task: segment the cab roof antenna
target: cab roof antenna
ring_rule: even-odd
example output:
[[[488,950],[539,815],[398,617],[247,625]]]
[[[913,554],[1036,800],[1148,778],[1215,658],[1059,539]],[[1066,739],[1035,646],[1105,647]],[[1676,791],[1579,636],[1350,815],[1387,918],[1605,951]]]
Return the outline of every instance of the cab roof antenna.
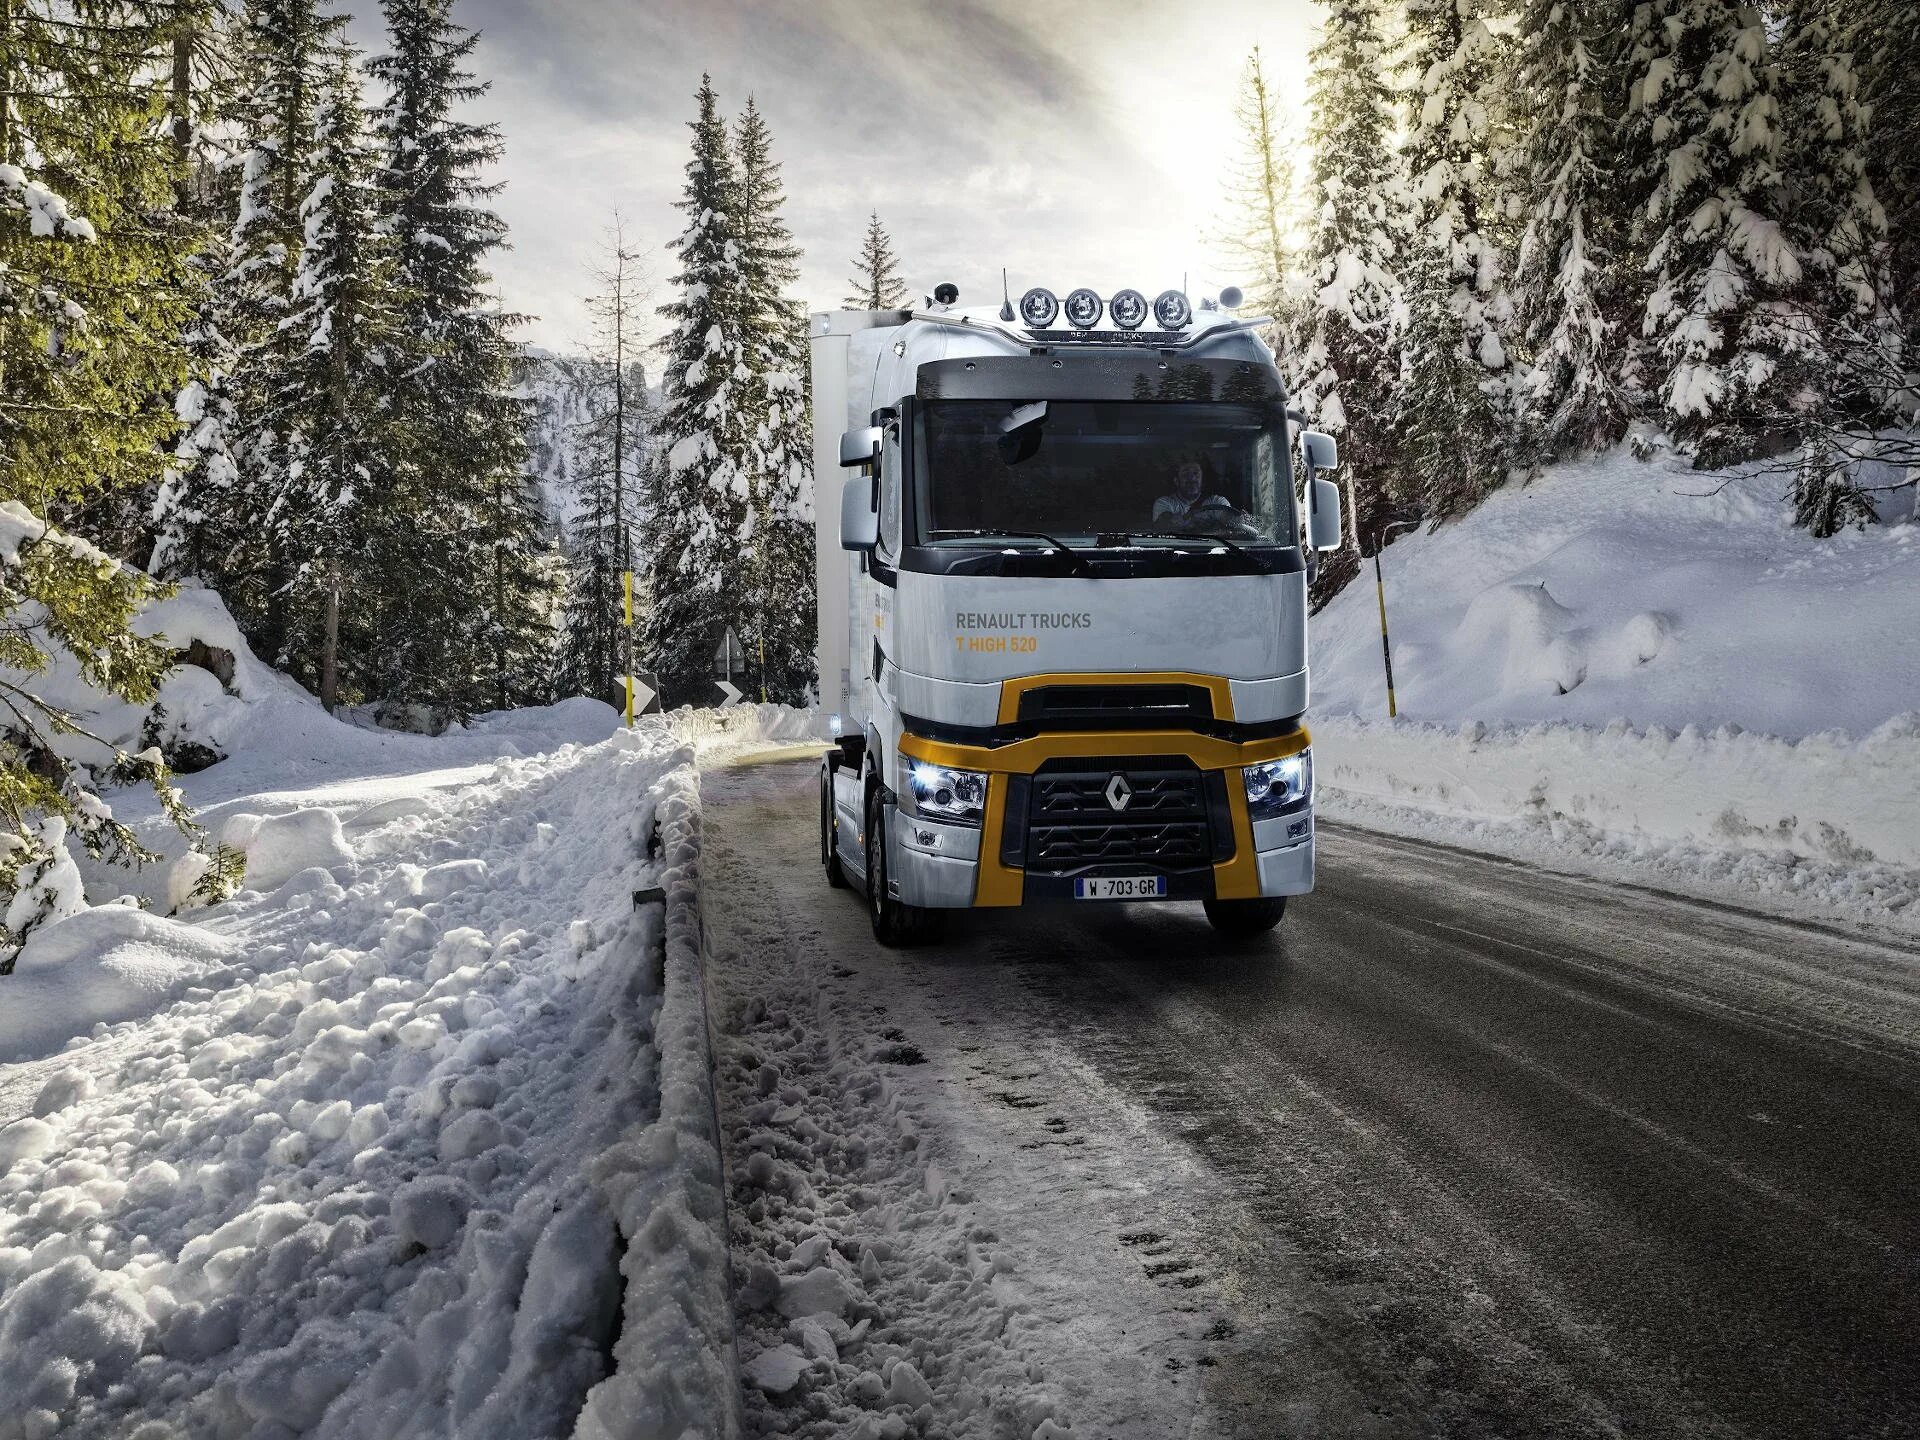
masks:
[[[1015,313],[1011,304],[1007,270],[1003,266],[1003,305],[999,315],[1000,320],[1004,322],[1012,322],[1015,318]]]

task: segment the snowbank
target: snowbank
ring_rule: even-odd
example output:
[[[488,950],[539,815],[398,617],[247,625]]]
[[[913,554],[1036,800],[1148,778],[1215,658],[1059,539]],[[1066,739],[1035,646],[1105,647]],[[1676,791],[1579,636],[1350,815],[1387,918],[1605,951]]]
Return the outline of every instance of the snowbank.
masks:
[[[764,750],[817,744],[824,749],[829,740],[825,717],[819,710],[758,703],[715,709],[698,709],[684,707],[662,716],[648,717],[649,722],[666,726],[683,743],[691,746],[702,759],[713,760]]]
[[[1443,727],[1334,718],[1315,725],[1316,780],[1352,795],[1495,822],[1560,817],[1614,834],[1789,852],[1800,858],[1838,864],[1878,863],[1920,871],[1920,712],[1886,724],[1858,744],[1837,733],[1791,742],[1737,730],[1636,731],[1621,723],[1601,729],[1564,725]]]
[[[1729,725],[1790,740],[1837,731],[1861,738],[1920,703],[1920,525],[1912,521],[1816,541],[1791,527],[1777,477],[1719,481],[1667,463],[1642,464],[1622,450],[1590,462],[1556,467],[1531,486],[1497,490],[1480,508],[1435,533],[1401,537],[1383,556],[1401,718],[1458,727],[1470,721],[1715,729]],[[1312,621],[1315,714],[1385,717],[1386,703],[1376,602],[1370,568]]]
[[[657,809],[665,868],[663,998],[654,1034],[661,1061],[658,1119],[601,1158],[594,1175],[620,1224],[628,1248],[620,1264],[625,1284],[622,1331],[614,1352],[615,1372],[589,1395],[574,1433],[578,1440],[678,1440],[738,1434],[739,1391],[734,1352],[729,1242],[715,1097],[700,910],[700,820],[697,776],[690,766],[670,773],[661,784]]]
[[[146,1015],[161,1006],[183,983],[203,977],[234,962],[238,947],[198,926],[183,924],[121,904],[88,909],[34,931],[16,958],[14,973],[0,979],[0,1064],[46,1054],[95,1027]]]
[[[0,1435],[127,1434],[156,1416],[183,1433],[422,1437],[570,1435],[591,1391],[600,1434],[715,1434],[733,1390],[721,1209],[698,967],[697,824],[687,750],[656,732],[502,758],[454,789],[385,779],[389,794],[344,839],[354,863],[299,868],[273,891],[249,890],[190,927],[119,906],[47,927],[0,985],[0,1024],[47,1023],[52,1045],[102,1013],[54,1014],[40,996],[115,976],[147,1019],[114,1024],[54,1060],[0,1071]],[[286,793],[283,868],[327,855],[346,827],[311,794]],[[479,737],[386,737],[454,760]],[[635,894],[664,883],[674,903],[635,905]],[[332,784],[351,784],[354,761],[336,755]],[[258,844],[272,820],[238,825]],[[39,1053],[10,1031],[7,1054]],[[658,813],[666,852],[652,853]]]
[[[1791,527],[1770,479],[1719,481],[1668,465],[1642,465],[1623,453],[1555,469],[1532,487],[1502,490],[1458,523],[1392,544],[1384,557],[1400,720],[1386,721],[1377,609],[1369,574],[1348,588],[1314,621],[1313,733],[1323,812],[1377,825],[1793,913],[1913,927],[1920,866],[1920,527],[1910,522],[1815,542]]]

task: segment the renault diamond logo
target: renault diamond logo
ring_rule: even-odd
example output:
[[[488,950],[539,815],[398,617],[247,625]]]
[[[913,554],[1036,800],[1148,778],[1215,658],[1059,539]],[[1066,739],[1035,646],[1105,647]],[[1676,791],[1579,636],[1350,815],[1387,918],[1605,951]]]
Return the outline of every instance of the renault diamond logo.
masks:
[[[1123,774],[1114,774],[1103,792],[1111,809],[1117,812],[1126,809],[1133,795],[1133,790]]]

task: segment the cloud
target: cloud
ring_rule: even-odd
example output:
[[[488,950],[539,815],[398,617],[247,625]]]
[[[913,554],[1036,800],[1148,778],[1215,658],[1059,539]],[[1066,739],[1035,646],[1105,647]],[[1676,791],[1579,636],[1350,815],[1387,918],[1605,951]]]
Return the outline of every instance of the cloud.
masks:
[[[1223,0],[1181,5],[1125,0],[705,0],[460,0],[458,19],[484,31],[474,64],[493,89],[473,113],[501,124],[506,141],[499,206],[515,242],[495,267],[509,306],[541,316],[530,337],[557,349],[584,342],[588,323],[580,298],[606,223],[617,208],[662,282],[668,275],[695,88],[706,71],[731,114],[752,94],[771,125],[788,195],[787,220],[804,252],[801,292],[815,309],[838,304],[868,212],[880,211],[917,293],[951,278],[973,297],[997,296],[1002,264],[1016,284],[1136,284],[1150,292],[1176,282],[1207,225],[1196,198],[1211,195],[1218,156],[1191,153],[1179,136],[1224,120],[1244,48],[1277,22],[1304,47],[1306,0]],[[380,43],[372,16],[357,28],[364,43]]]

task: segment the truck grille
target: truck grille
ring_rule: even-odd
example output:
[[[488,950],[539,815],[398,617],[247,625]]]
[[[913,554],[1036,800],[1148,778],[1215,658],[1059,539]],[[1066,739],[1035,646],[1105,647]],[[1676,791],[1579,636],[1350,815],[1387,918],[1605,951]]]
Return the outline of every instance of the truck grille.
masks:
[[[1023,859],[1027,869],[1057,871],[1115,862],[1137,862],[1169,869],[1204,867],[1232,852],[1231,823],[1225,813],[1224,786],[1217,805],[1207,778],[1188,761],[1145,759],[1114,765],[1086,760],[1052,761],[1033,776],[1025,810],[1026,832]],[[1118,807],[1109,798],[1115,793],[1123,799]]]

